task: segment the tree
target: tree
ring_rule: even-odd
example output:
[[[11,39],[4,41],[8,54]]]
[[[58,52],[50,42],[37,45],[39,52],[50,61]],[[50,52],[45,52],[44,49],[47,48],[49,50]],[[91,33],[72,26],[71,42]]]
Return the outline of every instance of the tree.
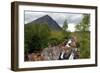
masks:
[[[78,39],[80,44],[79,50],[80,48],[80,58],[90,58],[90,33],[89,29],[90,25],[89,26],[90,22],[90,15],[88,14],[84,14],[84,16],[81,22],[79,23],[81,24],[76,25],[76,29],[78,32],[77,31],[78,35]]]
[[[81,24],[76,25],[76,30],[81,31],[89,31],[89,28],[90,24],[89,26],[90,22],[90,15],[88,14],[84,14],[83,20],[79,23]]]
[[[67,20],[65,20],[63,26],[63,30],[67,31],[66,30],[68,29],[68,25]]]

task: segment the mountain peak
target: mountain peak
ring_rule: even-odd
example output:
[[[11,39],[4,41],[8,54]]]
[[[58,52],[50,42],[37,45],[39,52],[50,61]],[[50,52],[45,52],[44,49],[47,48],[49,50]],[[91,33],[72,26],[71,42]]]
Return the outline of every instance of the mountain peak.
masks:
[[[50,18],[53,19],[48,15],[46,15],[42,17],[46,18]]]
[[[45,15],[41,17],[29,23],[29,24],[40,23],[47,23],[49,27],[53,30],[57,30],[55,31],[61,30],[61,28],[56,21],[52,19],[53,18],[48,15]]]
[[[48,15],[44,15],[46,16],[39,17],[45,20],[54,20]]]
[[[45,15],[44,17],[51,17],[49,15]]]

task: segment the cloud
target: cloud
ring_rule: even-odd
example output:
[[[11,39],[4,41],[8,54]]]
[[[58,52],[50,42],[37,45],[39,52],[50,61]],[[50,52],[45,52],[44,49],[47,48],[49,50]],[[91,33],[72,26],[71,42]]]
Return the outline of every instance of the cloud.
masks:
[[[38,18],[45,15],[45,14],[37,12],[35,12],[25,11],[25,24],[37,19]]]
[[[82,15],[84,14],[73,14],[66,20],[68,20],[68,24],[69,23],[79,24],[82,20],[84,16]]]

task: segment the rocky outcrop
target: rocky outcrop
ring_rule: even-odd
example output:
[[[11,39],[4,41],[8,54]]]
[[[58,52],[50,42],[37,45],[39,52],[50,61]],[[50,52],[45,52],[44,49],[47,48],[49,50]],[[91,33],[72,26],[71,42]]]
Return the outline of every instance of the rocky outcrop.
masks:
[[[50,47],[46,48],[42,51],[41,55],[45,57],[43,58],[46,60],[58,60],[59,58],[59,56],[62,50],[60,47],[56,46],[54,47]]]

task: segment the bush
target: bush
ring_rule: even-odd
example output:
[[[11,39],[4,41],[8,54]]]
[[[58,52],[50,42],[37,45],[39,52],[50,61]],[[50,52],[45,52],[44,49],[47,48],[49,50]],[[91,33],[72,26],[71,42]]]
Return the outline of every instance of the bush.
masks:
[[[25,51],[27,51],[27,48],[29,52],[32,52],[41,50],[43,48],[47,47],[48,36],[50,35],[50,30],[47,24],[45,23],[43,24],[26,24],[25,27],[25,36],[24,34],[25,40]]]
[[[81,32],[77,32],[78,37],[77,35],[80,46],[79,48],[80,50],[80,58],[83,58],[81,59],[86,58],[90,58],[90,32],[88,31],[82,31],[84,32],[80,31]]]

